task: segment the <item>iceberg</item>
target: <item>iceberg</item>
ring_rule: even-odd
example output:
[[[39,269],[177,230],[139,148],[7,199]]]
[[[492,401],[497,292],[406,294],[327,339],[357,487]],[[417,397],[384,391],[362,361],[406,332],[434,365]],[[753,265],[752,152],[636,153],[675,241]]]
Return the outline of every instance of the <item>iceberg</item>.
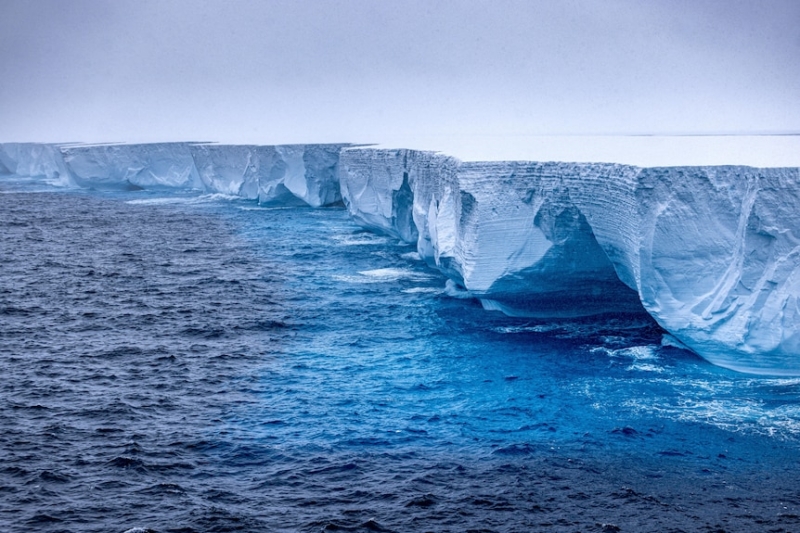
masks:
[[[63,146],[32,143],[0,143],[0,175],[9,175],[41,181],[53,186],[63,187],[70,186],[97,189],[154,189],[195,190],[254,199],[265,205],[305,205],[320,207],[341,202],[338,175],[339,152],[346,144],[316,144],[271,146],[249,145],[222,145],[207,143],[176,142],[172,143],[85,145],[76,144]]]
[[[585,218],[571,200],[561,177],[566,174],[564,166],[511,162],[461,163],[453,158],[430,152],[399,150],[352,149],[343,151],[341,159],[341,185],[344,201],[354,219],[366,227],[417,245],[419,255],[482,301],[484,307],[514,316],[549,317],[574,317],[614,312],[641,312],[642,308],[636,293],[619,280],[612,264],[597,242]]]
[[[641,168],[627,165],[513,162],[462,162],[430,152],[349,148],[341,155],[340,180],[344,202],[354,219],[364,226],[417,245],[419,254],[459,286],[481,299],[485,308],[517,316],[554,317],[645,311],[682,343],[716,365],[755,374],[800,375],[800,170],[796,168],[706,167]]]
[[[259,195],[259,184],[263,175],[268,175],[275,159],[275,149],[270,146],[254,146],[201,144],[191,146],[190,151],[193,162],[203,188],[207,191],[250,199],[257,199]]]
[[[750,373],[800,375],[800,168],[719,167],[634,168],[615,175],[613,180],[581,180],[584,193],[579,203],[622,281],[636,290],[645,309],[670,333],[707,360],[724,367]]]
[[[332,144],[256,146],[197,143],[162,143],[131,145],[58,145],[27,143],[0,143],[0,176],[39,180],[54,186],[126,189],[157,188],[223,193],[269,205],[303,205],[319,207],[343,202],[352,218],[363,227],[416,246],[419,257],[448,278],[449,292],[479,298],[485,308],[514,316],[545,317],[579,317],[610,313],[649,313],[674,339],[714,364],[744,372],[775,375],[800,375],[800,168],[757,168],[741,166],[645,167],[613,164],[508,161],[464,162],[439,152]]]
[[[305,205],[316,207],[331,205],[341,201],[337,169],[340,149],[344,145],[283,145],[273,146],[196,144],[191,146],[192,155],[201,181],[206,190],[251,199],[257,199],[261,205]]]
[[[340,183],[342,199],[355,221],[364,227],[376,232],[397,238],[409,243],[417,242],[418,234],[412,215],[414,195],[411,189],[412,178],[410,173],[417,169],[417,159],[429,154],[410,150],[390,150],[360,149],[355,151],[345,150],[340,157]]]
[[[49,185],[59,187],[68,187],[74,185],[58,146],[51,144],[29,143],[1,143],[0,148],[0,175],[11,176],[40,180]]]
[[[283,145],[275,146],[277,158],[269,174],[261,179],[258,196],[260,204],[286,204],[288,199],[293,197],[306,205],[317,207],[332,205],[342,201],[338,176],[339,156],[342,148],[348,145],[334,144],[308,144],[306,145]]]
[[[202,185],[193,161],[189,143],[155,143],[151,144],[138,144],[73,146],[62,148],[63,159],[76,184],[81,187],[103,189],[130,189],[153,188],[202,189]]]

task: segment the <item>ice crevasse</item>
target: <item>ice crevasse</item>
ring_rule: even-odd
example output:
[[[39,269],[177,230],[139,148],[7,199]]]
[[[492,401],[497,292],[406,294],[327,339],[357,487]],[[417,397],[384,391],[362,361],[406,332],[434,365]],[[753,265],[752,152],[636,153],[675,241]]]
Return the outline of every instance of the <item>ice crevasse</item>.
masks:
[[[800,375],[800,171],[796,168],[757,168],[736,166],[643,168],[628,165],[520,162],[464,162],[441,153],[401,149],[380,149],[343,144],[262,146],[195,143],[163,143],[132,145],[50,145],[31,143],[0,143],[0,175],[38,179],[55,186],[134,189],[145,188],[189,189],[248,198],[265,205],[330,205],[343,201],[354,220],[365,227],[415,245],[422,259],[483,302],[484,307],[512,315],[538,317],[574,317],[645,310],[675,338],[714,364],[746,372],[777,375]]]

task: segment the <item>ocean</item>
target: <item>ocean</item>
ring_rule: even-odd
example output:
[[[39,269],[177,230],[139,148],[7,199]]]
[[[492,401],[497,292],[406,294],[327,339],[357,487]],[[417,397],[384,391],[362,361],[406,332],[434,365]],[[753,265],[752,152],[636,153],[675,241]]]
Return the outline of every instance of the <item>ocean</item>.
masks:
[[[344,208],[268,208],[230,196],[150,191],[23,191],[7,186],[0,195],[0,530],[11,532],[259,532],[330,531],[779,532],[800,531],[800,379],[755,377],[718,368],[673,345],[647,315],[610,315],[577,320],[530,320],[490,312],[420,260],[413,247],[355,226]]]

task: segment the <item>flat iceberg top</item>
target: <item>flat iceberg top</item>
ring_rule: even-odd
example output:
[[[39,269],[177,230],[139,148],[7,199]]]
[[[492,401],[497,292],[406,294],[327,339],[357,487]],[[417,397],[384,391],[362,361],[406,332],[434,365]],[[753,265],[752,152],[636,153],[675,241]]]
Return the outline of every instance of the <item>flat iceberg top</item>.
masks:
[[[387,149],[403,148],[442,152],[465,161],[565,161],[585,163],[597,162],[633,165],[643,167],[740,165],[756,167],[800,167],[800,135],[698,135],[676,136],[640,135],[525,135],[493,136],[456,134],[448,136],[419,136],[381,140],[372,147]]]

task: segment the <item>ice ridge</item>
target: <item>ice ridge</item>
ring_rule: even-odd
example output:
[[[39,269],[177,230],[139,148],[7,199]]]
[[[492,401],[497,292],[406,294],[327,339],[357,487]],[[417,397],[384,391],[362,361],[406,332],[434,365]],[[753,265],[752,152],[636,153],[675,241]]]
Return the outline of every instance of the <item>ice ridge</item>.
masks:
[[[644,168],[631,165],[521,162],[463,162],[441,153],[403,149],[379,149],[342,144],[265,146],[176,143],[129,145],[62,146],[27,143],[0,144],[0,175],[41,179],[51,185],[76,187],[192,189],[238,196],[267,205],[306,205],[317,207],[343,202],[353,219],[364,227],[415,245],[422,260],[445,274],[455,286],[481,300],[485,308],[517,316],[568,317],[646,311],[677,340],[711,362],[724,367],[757,374],[800,375],[800,170],[796,168],[757,168],[737,166]]]

